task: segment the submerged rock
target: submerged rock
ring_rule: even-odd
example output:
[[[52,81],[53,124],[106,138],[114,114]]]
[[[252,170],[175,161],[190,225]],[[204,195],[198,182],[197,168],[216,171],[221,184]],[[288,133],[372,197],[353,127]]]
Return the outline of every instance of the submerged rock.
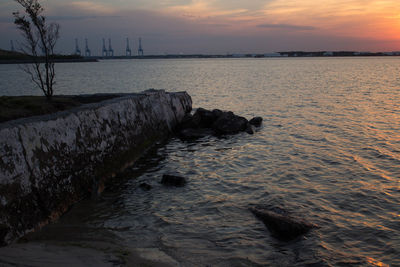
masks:
[[[287,214],[287,212],[279,208],[275,208],[269,209],[261,207],[256,207],[254,208],[250,208],[251,212],[265,224],[272,234],[275,237],[281,240],[290,240],[294,239],[299,236],[305,234],[313,228],[317,228],[317,226],[307,222],[299,218],[294,218]]]
[[[164,174],[162,178],[161,183],[162,184],[166,186],[173,186],[180,187],[184,186],[187,182],[185,178],[183,177],[172,175],[170,175]]]
[[[260,127],[262,123],[262,119],[263,121],[262,117],[256,117],[252,118],[249,122],[250,124],[256,126],[256,127]]]
[[[142,190],[147,191],[151,190],[152,188],[152,186],[146,183],[141,183],[139,186]]]

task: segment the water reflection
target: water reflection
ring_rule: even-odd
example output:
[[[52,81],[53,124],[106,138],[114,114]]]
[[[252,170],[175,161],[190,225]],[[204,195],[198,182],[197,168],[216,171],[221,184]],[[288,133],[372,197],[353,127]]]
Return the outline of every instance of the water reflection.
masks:
[[[191,143],[173,139],[151,151],[132,168],[113,181],[99,201],[90,201],[76,207],[59,222],[58,229],[83,228],[80,238],[93,238],[94,233],[102,233],[114,242],[120,242],[133,247],[157,247],[187,266],[209,265],[226,266],[276,265],[291,266],[315,265],[320,266],[359,265],[373,266],[400,265],[400,218],[399,214],[400,192],[399,182],[400,172],[400,93],[398,79],[399,60],[365,58],[357,59],[204,60],[105,62],[93,66],[99,74],[109,69],[122,70],[131,76],[122,84],[115,80],[94,83],[99,86],[98,91],[109,91],[112,82],[117,91],[141,90],[150,87],[189,90],[197,107],[226,109],[247,117],[258,115],[264,118],[263,128],[254,135],[241,134],[224,138],[209,137]],[[256,203],[281,207],[322,227],[288,244],[274,239],[263,224],[252,215],[248,208]],[[159,183],[163,173],[178,173],[188,178],[189,182],[184,188],[165,188]],[[63,65],[63,72],[85,84],[72,68]],[[144,182],[152,186],[151,191],[144,191],[139,185]],[[70,86],[67,90],[82,90],[88,93],[82,86]],[[89,65],[78,65],[85,68]]]

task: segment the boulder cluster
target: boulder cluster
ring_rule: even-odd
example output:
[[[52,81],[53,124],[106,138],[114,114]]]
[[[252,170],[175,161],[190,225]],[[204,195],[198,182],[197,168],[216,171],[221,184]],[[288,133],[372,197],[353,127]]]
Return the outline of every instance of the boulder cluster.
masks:
[[[211,111],[203,108],[198,108],[194,114],[186,114],[178,128],[178,135],[183,139],[194,139],[204,137],[210,135],[221,135],[234,134],[245,131],[250,134],[254,134],[256,127],[260,127],[262,122],[262,117],[255,117],[249,121],[245,118],[237,115],[230,111],[222,111],[218,109],[215,109]]]
[[[178,127],[178,136],[182,139],[195,139],[211,135],[225,135],[234,134],[245,131],[250,134],[254,134],[256,128],[261,126],[263,118],[259,117],[255,117],[250,120],[237,115],[230,111],[223,111],[216,109],[211,111],[203,108],[198,108],[194,114],[187,113]],[[289,241],[297,238],[315,228],[319,227],[302,219],[291,216],[288,212],[281,208],[258,205],[254,207],[250,207],[250,211],[259,219],[264,223],[274,237],[283,241]],[[188,181],[185,177],[175,175],[163,174],[160,184],[169,187],[182,187],[186,185]],[[146,191],[151,189],[150,185],[143,183],[139,186]]]

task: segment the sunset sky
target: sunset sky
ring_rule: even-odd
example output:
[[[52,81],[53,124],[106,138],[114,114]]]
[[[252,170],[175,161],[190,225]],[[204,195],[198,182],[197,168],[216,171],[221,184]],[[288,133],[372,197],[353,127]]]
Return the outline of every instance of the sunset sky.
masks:
[[[40,2],[46,9],[46,14],[50,20],[58,22],[61,26],[61,38],[58,47],[59,52],[70,53],[74,52],[74,39],[78,37],[82,51],[84,47],[84,38],[88,38],[92,54],[101,54],[101,38],[112,38],[114,49],[117,55],[125,53],[125,38],[130,37],[132,49],[137,51],[137,38],[142,37],[145,54],[184,53],[222,54],[231,53],[263,53],[292,50],[319,51],[345,50],[362,51],[400,51],[400,5],[398,0],[250,0],[121,0],[106,1],[104,0],[90,1],[48,0]],[[11,39],[16,40],[21,39],[13,23],[12,12],[21,9],[16,2],[9,0],[0,0],[0,48],[9,49]]]

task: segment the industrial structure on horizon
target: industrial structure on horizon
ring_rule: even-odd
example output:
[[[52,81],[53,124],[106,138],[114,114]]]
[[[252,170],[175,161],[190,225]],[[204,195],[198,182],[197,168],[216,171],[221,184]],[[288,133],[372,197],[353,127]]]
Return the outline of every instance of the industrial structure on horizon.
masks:
[[[112,46],[112,42],[111,38],[108,38],[108,49],[107,47],[105,38],[102,39],[102,44],[101,57],[106,58],[115,57],[114,50]],[[126,43],[125,56],[128,57],[132,57],[132,50],[130,46],[130,43],[129,38],[126,38]],[[85,48],[84,57],[93,57],[91,53],[91,49],[89,47],[87,38],[85,38]],[[138,47],[137,56],[144,56],[144,51],[142,45],[142,40],[140,37],[138,40]],[[79,47],[79,43],[77,38],[75,38],[75,48],[74,55],[76,55],[83,56],[83,55]],[[117,57],[123,56],[123,54],[122,53],[121,55]]]
[[[85,57],[90,57],[91,55],[91,51],[88,46],[88,40],[89,39],[85,38]]]
[[[81,55],[81,51],[78,44],[78,40],[76,37],[75,42],[75,53],[73,54],[78,55],[80,56]]]
[[[144,55],[143,51],[142,46],[141,38],[139,38],[139,45],[138,52],[138,56],[143,56]]]
[[[129,44],[129,38],[127,38],[126,41],[127,42],[126,49],[126,56],[129,57],[131,56],[131,50]]]
[[[181,54],[183,53],[175,54],[156,54],[144,56],[144,52],[142,44],[142,40],[139,36],[138,41],[138,47],[136,55],[132,53],[132,48],[130,44],[130,39],[126,37],[126,42],[125,53],[115,54],[112,45],[111,38],[108,38],[108,49],[106,45],[106,39],[102,37],[102,48],[99,55],[93,55],[92,51],[89,47],[89,42],[87,38],[84,39],[85,43],[84,50],[81,50],[78,38],[74,38],[75,44],[75,48],[73,54],[74,56],[83,57],[83,60],[113,59],[136,58],[144,58],[148,59],[155,58],[268,58],[291,57],[355,57],[378,56],[400,56],[400,51],[384,52],[370,52],[366,51],[362,52],[358,51],[283,51],[271,53],[247,53],[207,54]],[[26,54],[22,48],[20,43],[16,41],[17,46],[15,48],[14,44],[15,40],[10,40],[8,53],[10,52],[14,52],[14,54]],[[68,56],[66,55],[58,54],[57,56]]]

